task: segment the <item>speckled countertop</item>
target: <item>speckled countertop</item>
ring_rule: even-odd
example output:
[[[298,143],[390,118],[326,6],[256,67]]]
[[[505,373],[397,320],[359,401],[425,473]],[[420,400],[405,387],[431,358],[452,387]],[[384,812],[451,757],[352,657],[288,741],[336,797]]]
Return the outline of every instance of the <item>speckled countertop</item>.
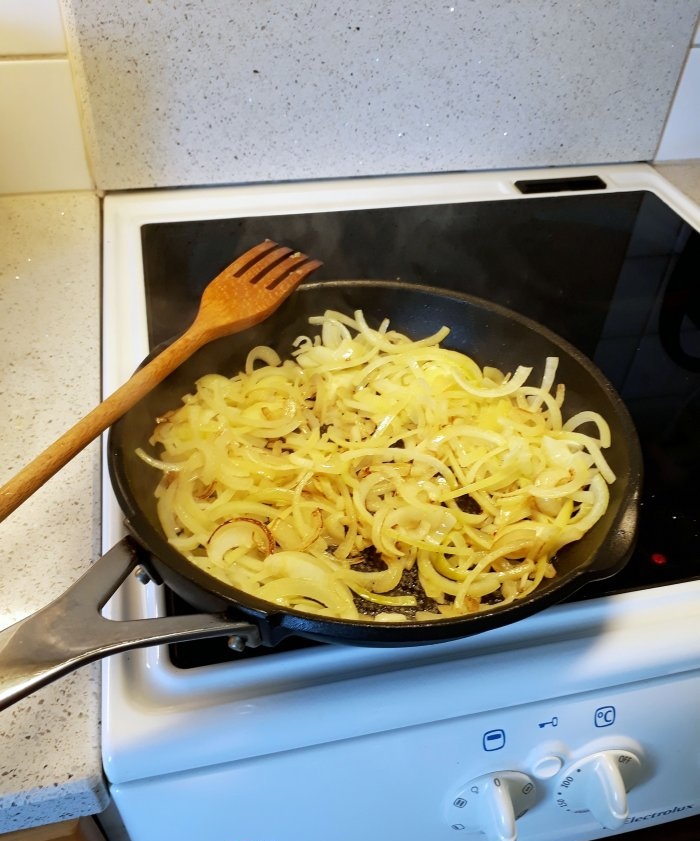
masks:
[[[2,484],[98,402],[100,375],[100,212],[98,199],[90,193],[0,197],[0,429],[0,480]],[[70,675],[0,713],[0,833],[100,812],[109,800],[102,776],[99,740],[99,665],[93,665]],[[94,443],[0,525],[0,628],[47,604],[83,572],[99,552],[99,446]]]
[[[98,402],[100,366],[100,215],[98,198],[86,192],[47,195],[0,197],[0,391],[1,398],[0,483],[6,480]],[[0,713],[0,833],[100,812],[107,805],[108,795],[102,774],[99,738],[100,668],[98,664],[83,668]],[[0,577],[0,629],[41,607],[71,584],[99,553],[99,447],[94,443],[0,525],[0,549],[3,573]],[[700,203],[700,160],[659,165],[660,172],[689,196]]]
[[[105,13],[103,0],[63,0],[62,9],[95,181],[104,190],[378,175],[387,173],[438,172],[649,160],[655,153],[698,15],[698,0],[588,0],[584,2],[499,0],[427,4],[420,0],[305,3],[223,2],[212,0],[189,6],[177,0],[124,0]]]

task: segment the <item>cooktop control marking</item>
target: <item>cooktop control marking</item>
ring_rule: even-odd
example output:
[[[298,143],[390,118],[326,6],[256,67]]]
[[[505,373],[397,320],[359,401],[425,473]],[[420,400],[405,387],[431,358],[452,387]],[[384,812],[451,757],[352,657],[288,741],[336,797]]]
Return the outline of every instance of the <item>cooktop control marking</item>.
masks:
[[[616,721],[616,710],[614,706],[603,706],[596,709],[594,720],[595,726],[599,728],[610,726]]]
[[[482,742],[484,751],[494,751],[502,749],[505,745],[506,741],[506,735],[504,730],[500,729],[496,729],[485,732]]]

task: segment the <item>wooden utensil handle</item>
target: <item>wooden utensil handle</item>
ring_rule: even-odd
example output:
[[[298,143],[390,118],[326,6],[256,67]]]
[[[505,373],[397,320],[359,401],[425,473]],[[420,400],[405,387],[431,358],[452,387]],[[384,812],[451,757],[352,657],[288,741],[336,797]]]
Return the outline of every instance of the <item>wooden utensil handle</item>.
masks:
[[[0,489],[0,523],[84,448],[131,408],[157,384],[162,380],[204,343],[205,338],[201,333],[189,332],[175,341],[146,365],[137,371],[132,377],[22,469]]]

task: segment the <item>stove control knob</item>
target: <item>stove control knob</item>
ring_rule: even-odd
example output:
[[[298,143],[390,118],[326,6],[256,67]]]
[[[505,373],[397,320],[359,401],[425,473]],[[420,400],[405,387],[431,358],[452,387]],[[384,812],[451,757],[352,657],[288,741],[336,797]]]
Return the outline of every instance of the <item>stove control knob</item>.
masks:
[[[556,788],[557,805],[563,810],[577,813],[590,812],[603,828],[612,830],[621,828],[628,816],[628,803],[627,792],[640,780],[642,769],[641,760],[636,754],[626,750],[604,750],[584,757],[566,769],[559,779]]]
[[[454,839],[458,841],[462,833],[483,833],[488,841],[513,841],[517,838],[516,821],[531,808],[536,798],[535,783],[525,774],[515,771],[503,771],[484,775],[472,780],[458,790],[448,803],[445,814],[448,823],[455,832]]]

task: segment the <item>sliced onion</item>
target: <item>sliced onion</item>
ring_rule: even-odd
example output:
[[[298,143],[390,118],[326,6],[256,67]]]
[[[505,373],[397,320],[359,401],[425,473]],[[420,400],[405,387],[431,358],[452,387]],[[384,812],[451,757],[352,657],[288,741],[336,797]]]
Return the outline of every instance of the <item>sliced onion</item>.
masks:
[[[582,537],[604,513],[609,497],[607,486],[615,477],[601,451],[610,443],[607,422],[587,409],[563,422],[564,385],[556,383],[557,359],[546,359],[541,385],[527,385],[531,367],[523,363],[511,374],[480,366],[468,356],[439,346],[449,331],[444,328],[416,342],[392,329],[387,320],[373,330],[360,310],[352,315],[330,311],[312,319],[320,334],[297,339],[292,359],[281,360],[274,350],[260,346],[250,351],[244,372],[233,377],[207,374],[154,431],[150,443],[163,449],[156,457],[147,454],[144,462],[163,473],[156,493],[158,514],[168,539],[193,562],[241,589],[287,607],[334,617],[357,617],[356,603],[370,600],[389,608],[404,571],[415,568],[423,591],[438,603],[440,615],[451,616],[487,609],[485,597],[497,591],[504,604],[523,597],[555,572],[551,559],[559,547]],[[352,561],[372,543],[387,567],[365,573]],[[461,512],[457,500],[468,493],[478,513]],[[389,609],[372,618],[376,621],[406,621]],[[416,618],[434,619],[438,614],[411,606]],[[580,430],[592,424],[592,436]]]

